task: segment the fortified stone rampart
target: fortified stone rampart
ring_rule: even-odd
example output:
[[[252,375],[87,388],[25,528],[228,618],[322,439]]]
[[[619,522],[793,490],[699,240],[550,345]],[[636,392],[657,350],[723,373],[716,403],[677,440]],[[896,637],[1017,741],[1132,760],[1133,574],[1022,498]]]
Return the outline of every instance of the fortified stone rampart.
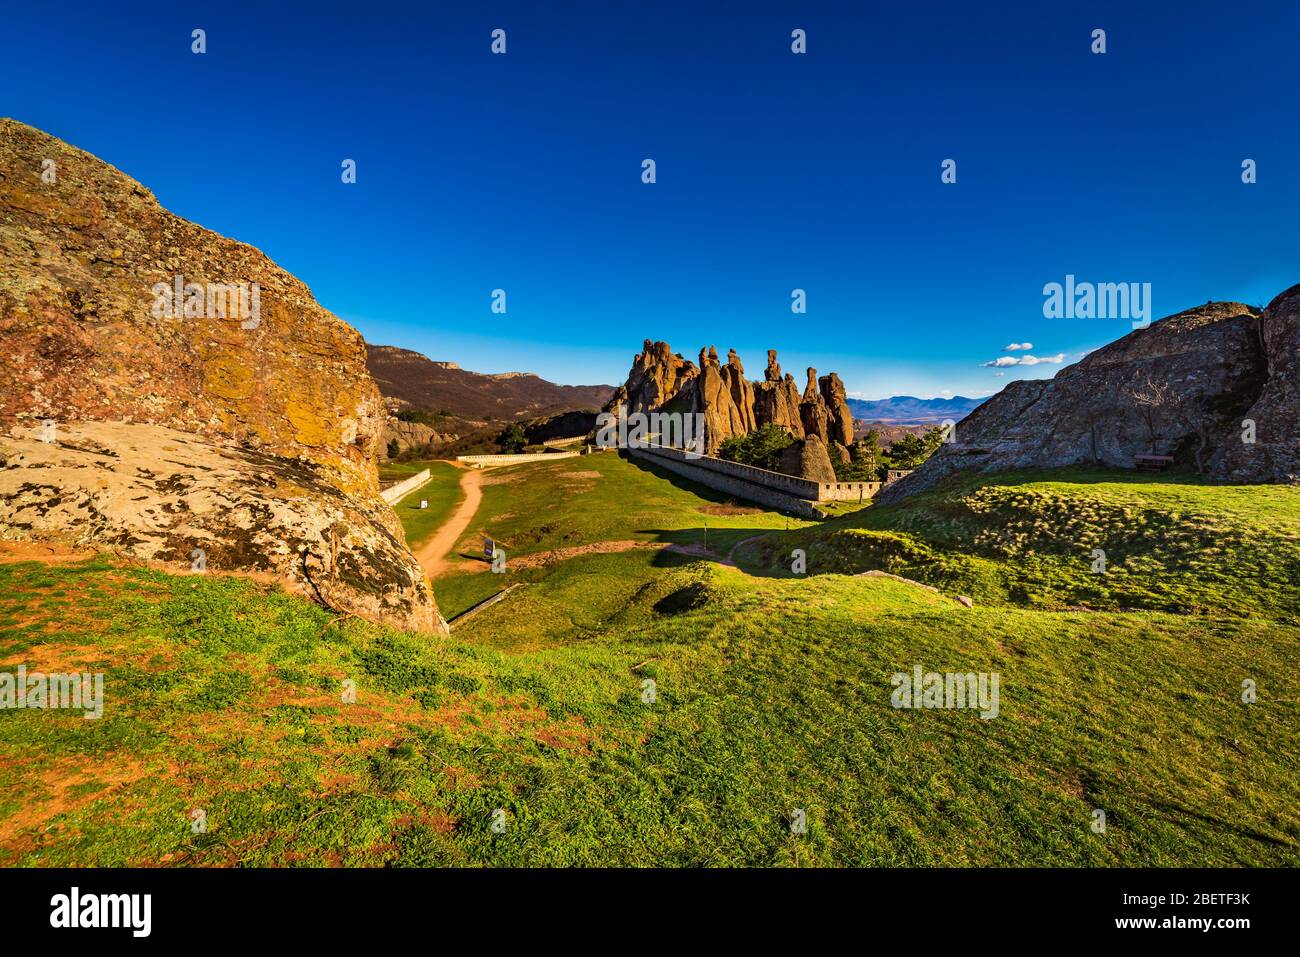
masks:
[[[489,466],[499,466],[523,463],[559,460],[578,456],[583,453],[577,451],[567,452],[467,455],[456,456],[457,460],[470,465]]]
[[[879,482],[849,482],[819,483],[777,472],[709,456],[689,455],[680,449],[653,446],[628,449],[636,457],[652,459],[661,464],[670,463],[678,467],[671,470],[717,490],[739,495],[762,504],[771,504],[783,510],[791,510],[791,502],[797,501],[809,506],[819,502],[840,501],[865,501],[874,497],[881,487]],[[814,507],[810,510],[799,508],[799,513],[811,517],[822,517],[823,513]],[[723,484],[724,480],[734,480],[741,485]],[[760,493],[775,495],[780,499],[770,499]]]

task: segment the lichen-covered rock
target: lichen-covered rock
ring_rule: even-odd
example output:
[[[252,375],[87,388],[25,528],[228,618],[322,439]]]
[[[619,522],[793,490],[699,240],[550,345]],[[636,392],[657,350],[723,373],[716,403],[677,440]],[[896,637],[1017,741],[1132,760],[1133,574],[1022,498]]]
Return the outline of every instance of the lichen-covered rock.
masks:
[[[19,426],[0,440],[0,538],[115,549],[176,572],[242,573],[264,576],[332,609],[412,630],[439,630],[440,622],[427,594],[427,582],[382,500],[343,492],[331,479],[329,470],[312,462],[214,442],[193,433],[143,423],[75,422],[56,425],[53,442],[42,441],[42,430]]]
[[[413,627],[443,628],[426,579],[404,544],[400,524],[379,497],[375,459],[386,416],[380,395],[365,365],[365,347],[360,334],[317,304],[306,286],[252,247],[221,236],[163,210],[149,190],[99,159],[11,118],[0,122],[0,431],[23,443],[37,424],[51,418],[63,435],[103,422],[155,426],[191,436],[190,447],[223,457],[232,449],[265,462],[268,470],[305,469],[313,478],[276,507],[284,513],[301,508],[300,523],[285,514],[276,526],[310,535],[321,508],[360,523],[347,534],[307,543],[313,552],[336,547],[335,607]],[[230,568],[288,568],[279,561],[281,547],[261,534],[250,539],[231,524]],[[141,554],[142,531],[123,513],[112,523],[88,518],[82,529],[65,528],[88,544],[113,544]],[[137,442],[85,463],[83,492],[108,460],[116,473],[146,442]],[[401,612],[382,611],[393,589],[407,589]],[[205,532],[219,538],[221,518],[212,516]],[[24,531],[20,524],[1,530],[11,536]],[[44,525],[35,521],[25,532],[34,536]],[[179,283],[183,296],[167,301]],[[244,492],[228,489],[233,502]],[[145,522],[145,501],[136,520]],[[248,298],[233,295],[242,286]]]
[[[1297,288],[1276,299],[1264,314],[1241,303],[1211,303],[1158,321],[1091,353],[1050,380],[1025,380],[1012,383],[957,424],[954,442],[944,445],[917,470],[881,491],[876,502],[885,504],[931,487],[955,471],[970,469],[985,471],[1091,463],[1130,468],[1141,454],[1168,455],[1211,476],[1253,482],[1293,482],[1297,480],[1297,410],[1295,355],[1300,342],[1297,326]],[[1254,445],[1242,442],[1244,418],[1255,417],[1260,437]]]

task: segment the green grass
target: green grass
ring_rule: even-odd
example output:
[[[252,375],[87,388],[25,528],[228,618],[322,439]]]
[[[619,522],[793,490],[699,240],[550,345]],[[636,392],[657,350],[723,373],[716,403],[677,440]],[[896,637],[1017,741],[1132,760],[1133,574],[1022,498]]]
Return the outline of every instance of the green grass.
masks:
[[[394,484],[411,476],[418,473],[431,465],[431,461],[424,460],[396,461],[391,460],[381,463],[378,467],[380,481],[382,485]]]
[[[716,492],[662,470],[608,452],[547,463],[532,463],[489,471],[477,522],[520,555],[600,541],[631,540],[650,542],[672,541],[684,544],[708,542],[710,548],[723,554],[736,542],[757,532],[786,528],[787,517]],[[791,518],[787,521],[792,528],[809,526],[809,521]]]
[[[708,515],[716,502],[610,454],[517,468],[518,481],[486,487],[483,522],[522,555],[597,540],[702,543],[705,517],[712,546],[768,534],[742,550],[754,574],[656,548],[588,555],[499,575],[466,572],[439,583],[439,596],[523,586],[443,640],[407,635],[329,613],[246,580],[169,575],[102,559],[74,565],[0,564],[0,645],[7,663],[106,671],[105,714],[99,722],[61,711],[0,711],[0,860],[31,865],[1029,865],[1140,866],[1295,865],[1300,847],[1300,653],[1285,580],[1252,576],[1285,568],[1296,512],[1290,489],[1245,490],[1069,473],[977,481],[888,509],[868,509],[813,526],[772,514]],[[1071,570],[1076,538],[1088,529],[1111,531],[1127,507],[1124,562],[1148,560],[1144,594],[1168,609],[1066,609],[1089,580]],[[998,673],[1001,713],[987,722],[971,710],[894,710],[891,674],[923,669]],[[880,538],[841,559],[850,567],[901,560],[906,571],[951,562],[939,586],[985,582],[988,600],[968,610],[938,591],[823,569],[845,534]],[[1199,585],[1205,541],[1229,542],[1246,560]],[[798,543],[809,547],[809,576],[793,578],[767,566]],[[793,810],[807,812],[807,834],[790,833]],[[206,810],[207,833],[191,831],[191,809]],[[1093,809],[1107,812],[1107,832],[1092,833]],[[342,680],[356,681],[357,703],[342,702]],[[1241,702],[1244,680],[1256,682],[1258,701]],[[496,808],[507,812],[504,834],[489,827]],[[656,701],[642,702],[645,680],[655,682]],[[1257,544],[1234,537],[1254,527]]]
[[[430,479],[422,486],[407,495],[395,505],[394,509],[402,523],[409,546],[414,547],[420,544],[444,524],[463,498],[459,485],[462,471],[444,460],[409,463],[420,467],[412,469],[412,475],[426,468],[430,469]],[[420,509],[421,500],[427,502],[427,508]]]
[[[1228,486],[1207,484],[1188,476],[1163,477],[1076,468],[996,476],[971,476],[889,507],[872,507],[806,531],[753,543],[736,556],[749,568],[777,574],[788,567],[791,549],[805,549],[809,573],[883,570],[931,584],[951,594],[967,594],[979,602],[1041,608],[1151,609],[1188,614],[1264,615],[1294,622],[1300,619],[1300,488],[1284,486]],[[1105,574],[1094,574],[1093,548],[1105,552]]]
[[[495,539],[507,554],[507,570],[512,559],[598,542],[668,543],[705,547],[724,559],[735,544],[749,537],[778,530],[805,528],[813,523],[757,508],[658,469],[607,453],[493,469],[484,474],[483,499],[461,551],[477,554],[483,535]],[[478,569],[440,577],[433,586],[443,616],[452,617],[495,593],[511,581],[537,582],[548,578],[548,572],[511,573],[504,578]],[[408,541],[413,530],[407,523]]]

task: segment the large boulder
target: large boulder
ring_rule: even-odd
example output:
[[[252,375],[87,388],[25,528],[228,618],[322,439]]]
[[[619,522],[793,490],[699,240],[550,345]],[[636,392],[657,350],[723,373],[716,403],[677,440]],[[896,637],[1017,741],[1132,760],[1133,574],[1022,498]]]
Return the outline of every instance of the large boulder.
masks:
[[[342,611],[412,629],[445,630],[424,572],[406,547],[400,522],[379,496],[376,456],[386,417],[380,394],[366,368],[362,336],[316,303],[308,288],[257,250],[181,219],[162,208],[148,190],[113,167],[36,129],[6,118],[0,122],[0,430],[5,437],[0,475],[0,535],[11,538],[64,537],[186,567],[193,549],[204,550],[209,570],[266,572]],[[327,598],[312,576],[331,581]]]
[[[1210,465],[1210,473],[1217,478],[1243,483],[1300,482],[1300,285],[1296,285],[1276,297],[1265,310],[1258,327],[1264,355],[1267,377],[1257,400],[1244,413],[1240,423],[1229,423],[1229,440],[1221,443]],[[1254,424],[1254,443],[1243,440],[1251,436],[1247,421]],[[1241,441],[1231,440],[1234,427]]]
[[[826,444],[816,434],[810,434],[803,439],[796,441],[782,451],[778,470],[786,474],[821,483],[834,483],[836,479]]]
[[[1160,320],[1093,352],[1048,380],[1014,381],[956,425],[954,441],[944,445],[915,472],[882,490],[876,501],[887,503],[930,487],[955,471],[971,469],[985,471],[1092,463],[1132,469],[1139,454],[1168,455],[1207,474],[1262,482],[1295,481],[1297,446],[1294,360],[1297,342],[1294,289],[1275,302],[1264,315],[1241,303],[1214,302]],[[1258,415],[1263,445],[1241,447],[1242,420],[1252,414]]]

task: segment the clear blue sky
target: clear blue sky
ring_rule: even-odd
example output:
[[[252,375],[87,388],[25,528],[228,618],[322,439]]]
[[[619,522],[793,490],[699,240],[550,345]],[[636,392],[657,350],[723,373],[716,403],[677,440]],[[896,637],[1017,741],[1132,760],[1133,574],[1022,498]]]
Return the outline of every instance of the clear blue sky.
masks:
[[[620,382],[643,338],[665,339],[690,358],[705,344],[736,348],[756,375],[770,346],[801,380],[804,365],[837,370],[855,395],[989,393],[1015,377],[1051,375],[1060,365],[986,369],[1008,343],[1033,342],[1032,355],[1076,357],[1129,331],[1123,320],[1045,320],[1041,287],[1072,272],[1082,280],[1151,282],[1156,317],[1216,298],[1261,303],[1300,278],[1300,7],[1291,3],[788,4],[700,3],[113,3],[9,3],[0,37],[0,110],[98,155],[142,181],[175,213],[261,248],[372,342],[401,345],[484,372],[529,370],[564,383]],[[789,312],[792,288],[808,290],[807,316]],[[490,31],[507,30],[507,55],[490,54]],[[940,162],[958,160],[958,184],[940,183]],[[1241,184],[1242,159],[1258,161],[1258,185]],[[806,29],[809,53],[790,53],[790,31]],[[490,313],[490,291],[507,290],[508,314]],[[342,159],[358,161],[358,184],[340,183]],[[207,30],[208,53],[192,55],[190,31]],[[641,184],[641,160],[656,159],[658,183]],[[1106,29],[1108,53],[1092,55],[1090,32]]]

